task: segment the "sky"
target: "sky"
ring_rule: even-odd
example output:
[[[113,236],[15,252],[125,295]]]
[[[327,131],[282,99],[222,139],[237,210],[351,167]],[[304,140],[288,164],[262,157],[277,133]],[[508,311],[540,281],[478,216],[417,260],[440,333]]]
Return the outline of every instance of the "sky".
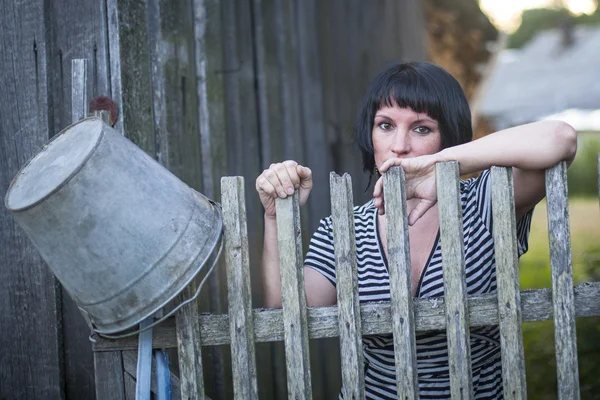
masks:
[[[508,32],[514,31],[520,23],[520,16],[522,11],[526,9],[537,8],[551,7],[562,2],[575,14],[588,13],[592,13],[595,8],[594,0],[501,0],[480,0],[480,7],[498,28]]]

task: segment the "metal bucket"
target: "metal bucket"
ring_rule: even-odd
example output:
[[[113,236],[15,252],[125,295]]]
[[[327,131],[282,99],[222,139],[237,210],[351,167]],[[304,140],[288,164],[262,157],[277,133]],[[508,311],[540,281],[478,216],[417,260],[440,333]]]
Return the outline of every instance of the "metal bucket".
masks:
[[[51,140],[19,172],[12,182],[5,198],[5,205],[32,241],[45,261],[91,323],[94,330],[101,334],[111,334],[128,330],[166,305],[174,303],[177,296],[192,280],[207,272],[203,265],[216,261],[222,230],[222,220],[219,206],[198,192],[194,191],[127,139],[97,118],[87,118],[67,128]]]

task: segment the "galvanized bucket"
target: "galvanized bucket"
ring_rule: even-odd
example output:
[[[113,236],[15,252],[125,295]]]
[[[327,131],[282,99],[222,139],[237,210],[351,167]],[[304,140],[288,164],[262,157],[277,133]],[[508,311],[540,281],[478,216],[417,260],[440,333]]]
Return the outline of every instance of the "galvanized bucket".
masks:
[[[176,307],[175,298],[192,280],[202,276],[216,260],[222,233],[222,220],[220,206],[190,188],[131,142],[97,118],[87,118],[67,128],[51,140],[19,172],[9,187],[4,203],[32,241],[55,275],[75,301],[94,330],[105,335],[128,331],[166,305]]]

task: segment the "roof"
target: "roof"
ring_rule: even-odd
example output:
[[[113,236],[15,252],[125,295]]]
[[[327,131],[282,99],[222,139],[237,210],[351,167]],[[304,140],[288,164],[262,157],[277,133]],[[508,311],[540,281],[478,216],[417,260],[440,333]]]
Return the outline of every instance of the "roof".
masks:
[[[481,108],[481,114],[490,120],[499,129],[538,120],[546,116],[560,113],[568,109],[591,110],[600,110],[600,26],[577,26],[573,30],[574,43],[565,49],[562,44],[562,31],[557,29],[542,32],[520,50],[504,50],[500,55],[489,82],[489,88],[484,97]]]

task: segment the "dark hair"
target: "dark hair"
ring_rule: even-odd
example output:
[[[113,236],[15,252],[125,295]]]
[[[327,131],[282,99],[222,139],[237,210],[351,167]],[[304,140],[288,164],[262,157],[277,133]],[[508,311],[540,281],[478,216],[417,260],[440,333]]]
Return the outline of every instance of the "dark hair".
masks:
[[[376,112],[383,106],[390,106],[394,103],[401,107],[408,107],[419,113],[425,113],[430,117],[437,120],[440,128],[442,149],[469,142],[472,138],[471,114],[467,100],[459,83],[454,77],[442,68],[434,64],[423,62],[396,63],[383,71],[373,80],[366,93],[355,126],[355,139],[361,151],[363,160],[363,169],[372,174],[375,167],[374,152],[372,140],[372,131]]]

